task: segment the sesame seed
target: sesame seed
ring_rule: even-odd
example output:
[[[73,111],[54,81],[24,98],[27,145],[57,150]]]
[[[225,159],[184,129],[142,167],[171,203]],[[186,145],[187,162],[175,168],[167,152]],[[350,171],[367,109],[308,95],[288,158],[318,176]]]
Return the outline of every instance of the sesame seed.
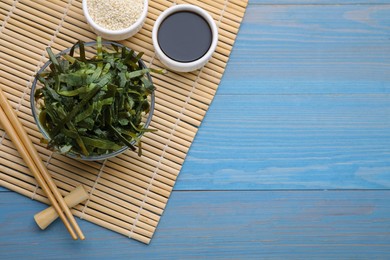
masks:
[[[88,10],[89,14],[94,22],[103,27],[110,30],[119,30],[124,29],[130,26],[135,23],[140,16],[143,10],[144,6],[144,0],[88,0],[87,2]]]

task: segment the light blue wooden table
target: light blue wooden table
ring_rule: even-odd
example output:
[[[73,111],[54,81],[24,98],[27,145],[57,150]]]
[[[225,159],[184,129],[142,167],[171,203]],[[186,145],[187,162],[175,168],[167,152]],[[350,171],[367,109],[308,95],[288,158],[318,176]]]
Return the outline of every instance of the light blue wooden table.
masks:
[[[87,241],[72,241],[61,222],[57,222],[44,231],[40,231],[31,217],[46,206],[0,187],[0,259],[283,259],[390,259],[390,0],[259,0],[250,2],[226,71],[217,93],[188,155],[164,214],[150,245],[145,245],[82,220],[78,221],[87,237]]]

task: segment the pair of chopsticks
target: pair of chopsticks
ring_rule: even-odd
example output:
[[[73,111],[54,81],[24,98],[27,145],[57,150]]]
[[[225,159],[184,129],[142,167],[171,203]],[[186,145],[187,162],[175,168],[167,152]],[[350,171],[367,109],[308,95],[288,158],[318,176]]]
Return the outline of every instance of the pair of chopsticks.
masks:
[[[38,184],[46,194],[50,202],[55,209],[61,219],[64,223],[72,238],[76,240],[79,238],[84,241],[85,237],[82,232],[68,207],[65,202],[52,178],[40,157],[31,140],[28,136],[17,116],[7,99],[0,86],[0,120],[3,127],[29,168],[33,174]]]

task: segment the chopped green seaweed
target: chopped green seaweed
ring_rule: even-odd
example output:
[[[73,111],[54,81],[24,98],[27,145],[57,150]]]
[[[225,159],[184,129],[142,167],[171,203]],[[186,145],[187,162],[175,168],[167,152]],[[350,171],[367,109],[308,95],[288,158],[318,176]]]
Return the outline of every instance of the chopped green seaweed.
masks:
[[[43,99],[39,119],[40,123],[49,135],[48,147],[57,150],[62,153],[68,153],[85,156],[97,156],[107,154],[117,150],[124,146],[136,150],[132,143],[137,143],[139,157],[142,154],[140,136],[143,132],[152,131],[145,128],[142,122],[143,115],[148,114],[150,109],[148,98],[155,89],[152,83],[146,75],[152,69],[141,67],[138,62],[141,58],[142,52],[135,56],[134,51],[112,45],[113,50],[106,50],[102,45],[101,37],[97,37],[96,56],[87,59],[84,43],[80,41],[72,47],[69,54],[56,57],[50,48],[46,48],[51,62],[50,70],[46,70],[37,76],[43,87],[36,90],[34,96],[36,100]],[[73,56],[77,45],[80,53],[79,57]],[[153,72],[162,72],[153,70]]]

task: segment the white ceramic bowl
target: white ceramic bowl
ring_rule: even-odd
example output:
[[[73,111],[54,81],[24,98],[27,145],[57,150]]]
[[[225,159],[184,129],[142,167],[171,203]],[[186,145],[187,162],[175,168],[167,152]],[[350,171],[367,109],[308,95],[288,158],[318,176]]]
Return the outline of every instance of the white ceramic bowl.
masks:
[[[142,12],[140,16],[134,24],[127,28],[119,30],[110,30],[103,27],[94,22],[89,13],[88,10],[87,0],[83,0],[82,4],[83,10],[84,15],[88,23],[93,31],[98,35],[105,39],[110,40],[118,41],[126,39],[136,34],[142,27],[144,23],[147,16],[148,8],[148,0],[144,0],[144,7]]]
[[[203,9],[197,6],[188,4],[182,4],[170,7],[160,14],[155,23],[153,27],[152,36],[153,45],[155,50],[156,55],[161,62],[165,66],[170,69],[179,72],[188,72],[193,71],[199,69],[205,65],[211,57],[216,48],[218,41],[218,29],[215,22],[209,13]],[[180,62],[176,61],[165,55],[160,46],[158,42],[158,34],[159,28],[162,22],[170,15],[176,12],[180,12],[181,11],[187,11],[195,13],[199,15],[205,19],[209,25],[211,30],[212,36],[212,41],[210,46],[208,50],[205,55],[198,59],[194,61],[190,62]]]

